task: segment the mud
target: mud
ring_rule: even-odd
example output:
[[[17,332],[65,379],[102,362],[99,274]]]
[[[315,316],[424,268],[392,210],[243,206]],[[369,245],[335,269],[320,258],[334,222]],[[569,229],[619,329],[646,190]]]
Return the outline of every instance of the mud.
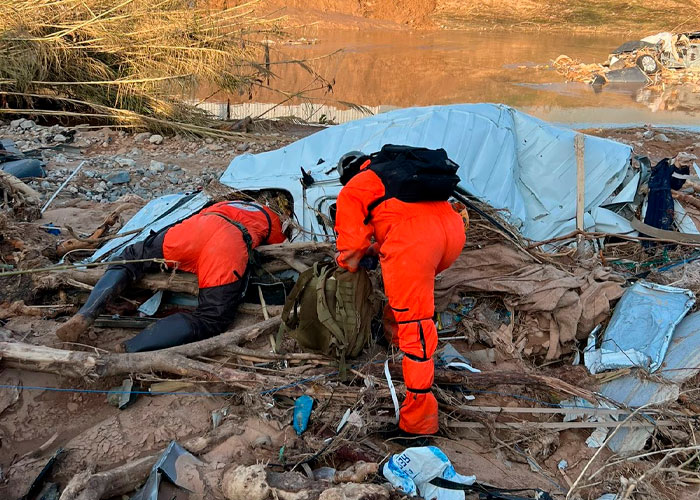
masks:
[[[179,394],[155,396],[142,395],[135,403],[121,411],[107,404],[103,391],[119,385],[122,379],[94,382],[2,368],[0,385],[24,387],[1,392],[0,403],[0,498],[19,498],[58,445],[67,451],[50,479],[64,486],[75,473],[90,468],[106,470],[139,457],[160,452],[172,439],[181,442],[206,433],[212,426],[212,411],[226,409],[223,421],[233,422],[241,431],[199,457],[210,463],[249,465],[299,460],[321,449],[346,408],[355,402],[351,400],[331,411],[320,405],[315,409],[309,431],[299,438],[291,427],[293,400],[285,396],[261,396],[254,392],[234,391],[220,384],[196,383]],[[477,475],[479,480],[504,487],[538,487],[558,494],[567,482],[557,467],[561,460],[568,461],[567,476],[574,480],[596,451],[584,445],[589,432],[584,430],[555,434],[525,432],[499,435],[500,442],[492,442],[483,431],[448,431],[434,442],[449,456],[458,472]],[[96,328],[74,345],[67,346],[53,335],[61,319],[21,316],[3,322],[0,331],[24,342],[58,348],[114,350],[118,343],[135,334],[135,330]],[[48,221],[59,227],[70,224],[76,232],[90,233],[119,202],[112,203],[61,195],[43,219],[22,234],[40,249],[50,249],[63,237],[49,234],[40,227]],[[644,127],[631,129],[593,129],[586,132],[630,143],[638,154],[647,154],[655,160],[683,151],[700,156],[700,139],[691,132]],[[94,143],[84,149],[81,158],[96,159],[107,158],[137,149],[136,161],[175,161],[179,149],[205,146],[206,142],[166,137],[165,147],[136,146],[133,134],[118,136],[106,146]],[[350,441],[315,466],[328,465],[342,470],[357,460],[361,451],[363,459],[376,459],[400,451],[403,447],[374,433],[362,439],[362,449]],[[524,401],[508,396],[509,387],[500,394],[477,394],[477,403],[486,406],[522,406]],[[19,289],[13,279],[3,290],[16,289],[15,296],[33,304],[57,300],[55,295],[42,295],[33,289]],[[582,379],[580,367],[556,367],[552,374],[576,384]],[[238,146],[236,142],[223,144],[221,155],[211,159],[223,169]],[[618,490],[620,480],[611,476],[589,491],[593,499],[595,493]],[[256,148],[276,147],[293,139],[282,129],[270,147],[262,142]],[[325,404],[327,385],[309,385],[308,390]],[[182,177],[198,176],[199,155],[195,155]],[[497,360],[498,369],[525,369],[521,362]],[[544,395],[526,389],[518,393],[519,398],[541,399]],[[599,468],[610,455],[604,450],[591,466]],[[294,135],[313,133],[318,129],[294,127]],[[242,315],[237,324],[250,324],[260,318]],[[145,387],[159,379],[150,373],[142,382]],[[489,362],[475,362],[476,367],[488,370],[495,366]],[[171,498],[186,499],[184,492],[171,489]],[[220,391],[232,391],[231,397],[204,395]],[[49,158],[48,171],[64,168]],[[75,186],[95,181],[90,177],[77,179]],[[78,294],[64,298],[79,304],[82,297]],[[122,216],[125,220],[139,207],[138,203]],[[457,342],[456,348],[467,350],[468,344]],[[137,165],[130,172],[138,183]],[[259,339],[257,346],[267,345],[269,339]],[[536,465],[524,457],[529,453]],[[66,392],[44,389],[55,388]]]

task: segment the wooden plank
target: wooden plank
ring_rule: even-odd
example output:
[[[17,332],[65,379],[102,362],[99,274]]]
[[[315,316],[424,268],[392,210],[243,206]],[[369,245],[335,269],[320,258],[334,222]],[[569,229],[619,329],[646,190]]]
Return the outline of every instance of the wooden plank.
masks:
[[[574,143],[576,156],[577,168],[577,189],[576,212],[576,229],[579,231],[584,231],[585,188],[585,165],[584,161],[585,155],[585,139],[584,135],[579,133],[575,137]]]
[[[682,233],[674,231],[664,230],[648,225],[633,217],[630,221],[632,227],[639,232],[650,237],[657,238],[661,240],[672,241],[680,243],[689,243],[696,244],[700,243],[700,235]]]
[[[549,408],[508,407],[488,406],[469,406],[461,406],[462,409],[479,412],[498,413],[531,414],[560,414],[575,415],[612,416],[629,415],[635,410],[599,408],[584,408],[580,407],[576,408],[557,408],[553,407]],[[652,409],[647,409],[640,415],[654,413],[657,412]]]
[[[647,422],[631,421],[625,423],[621,422],[524,422],[511,422],[510,423],[498,422],[489,425],[496,429],[521,429],[525,428],[562,430],[573,429],[615,428],[619,427],[630,428],[650,428],[679,426],[680,424],[674,422],[660,421],[652,424]],[[478,429],[486,427],[480,422],[454,422],[447,422],[447,426],[453,428],[476,428]]]

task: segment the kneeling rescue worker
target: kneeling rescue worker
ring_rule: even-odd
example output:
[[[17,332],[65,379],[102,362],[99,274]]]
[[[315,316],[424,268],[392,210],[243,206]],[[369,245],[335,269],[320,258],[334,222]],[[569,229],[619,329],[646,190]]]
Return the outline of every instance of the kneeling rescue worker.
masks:
[[[434,282],[436,274],[446,269],[456,260],[465,243],[465,230],[462,218],[447,201],[459,181],[456,164],[447,158],[445,151],[387,145],[380,151],[368,156],[358,152],[348,153],[341,158],[338,168],[343,186],[336,203],[337,263],[344,268],[354,272],[367,261],[368,256],[379,256],[388,306],[385,312],[398,327],[397,335],[399,348],[404,354],[402,366],[407,395],[400,409],[399,429],[410,434],[435,434],[438,430],[438,404],[431,390],[434,377],[434,365],[432,357],[437,345],[437,332],[434,320]]]
[[[261,245],[285,242],[280,217],[269,208],[260,204],[241,201],[225,201],[213,205],[175,225],[152,234],[144,240],[129,246],[119,255],[119,260],[163,259],[176,262],[171,267],[197,274],[199,291],[198,306],[193,313],[177,313],[161,319],[124,343],[125,352],[140,352],[165,348],[201,340],[223,332],[234,319],[237,305],[241,302],[246,290],[249,274],[249,257],[253,249]],[[131,283],[140,279],[148,271],[159,267],[153,261],[111,265],[97,283],[79,312],[57,330],[57,336],[64,341],[75,341],[93,322],[105,305],[116,297]]]

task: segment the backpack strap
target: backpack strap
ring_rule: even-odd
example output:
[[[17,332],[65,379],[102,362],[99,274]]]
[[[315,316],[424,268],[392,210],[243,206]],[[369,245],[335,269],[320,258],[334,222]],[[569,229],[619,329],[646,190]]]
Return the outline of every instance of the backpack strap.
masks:
[[[341,327],[335,319],[329,307],[326,295],[326,288],[328,280],[332,275],[335,270],[335,266],[328,266],[319,274],[319,278],[316,286],[317,296],[317,316],[319,320],[332,334],[335,338],[336,349],[339,357],[339,375],[341,380],[345,380],[347,372],[347,368],[345,358],[347,347],[347,339]]]
[[[363,221],[365,226],[371,221],[372,215],[372,211],[380,204],[391,197],[385,194],[369,203],[367,208],[368,214]]]
[[[301,294],[312,279],[316,270],[315,268],[309,268],[300,274],[294,286],[287,297],[281,315],[281,323],[276,338],[276,352],[280,353],[280,347],[283,335],[287,331],[292,330],[297,328],[299,324],[298,307],[298,301]]]
[[[248,202],[240,200],[236,200],[229,203],[229,205],[241,204],[255,208],[264,214],[267,220],[268,226],[267,233],[265,237],[262,241],[266,243],[272,232],[272,221],[270,216],[268,212],[260,205],[256,203]]]
[[[245,226],[238,221],[236,221],[225,215],[218,212],[206,212],[201,215],[206,216],[217,216],[225,220],[235,227],[241,231],[245,243],[248,251],[249,263],[253,260],[253,243],[252,238],[249,232]]]

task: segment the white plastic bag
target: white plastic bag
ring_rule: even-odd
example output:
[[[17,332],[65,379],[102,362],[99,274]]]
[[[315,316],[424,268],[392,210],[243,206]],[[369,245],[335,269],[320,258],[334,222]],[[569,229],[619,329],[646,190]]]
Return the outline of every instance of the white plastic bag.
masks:
[[[411,496],[419,495],[426,500],[465,500],[465,492],[458,490],[450,490],[431,485],[430,481],[435,478],[442,478],[457,483],[472,485],[476,480],[476,476],[464,476],[457,473],[447,457],[439,448],[433,446],[408,448],[402,453],[393,455],[383,467],[383,475],[394,487]]]

